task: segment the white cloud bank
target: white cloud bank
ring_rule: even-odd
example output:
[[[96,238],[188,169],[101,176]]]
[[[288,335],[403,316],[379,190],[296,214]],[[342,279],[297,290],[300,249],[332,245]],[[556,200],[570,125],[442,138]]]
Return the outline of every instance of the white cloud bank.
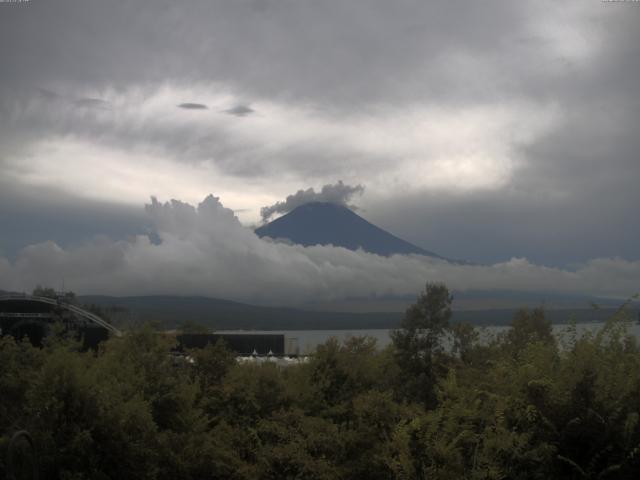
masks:
[[[50,241],[24,248],[14,263],[0,257],[0,289],[28,291],[38,284],[59,285],[61,281],[76,292],[120,295],[157,294],[205,295],[268,304],[289,304],[354,297],[413,294],[419,291],[426,281],[443,281],[454,289],[507,289],[525,291],[550,291],[625,296],[636,292],[640,286],[640,261],[633,262],[618,258],[592,260],[571,271],[534,265],[524,259],[515,258],[503,263],[485,266],[451,264],[427,257],[398,255],[387,258],[364,252],[329,246],[306,247],[272,243],[260,239],[250,230],[242,226],[232,211],[224,207],[216,197],[209,196],[197,207],[175,200],[163,204],[154,199],[146,210],[162,241],[155,245],[145,236],[118,242],[99,237],[84,246],[65,250]]]

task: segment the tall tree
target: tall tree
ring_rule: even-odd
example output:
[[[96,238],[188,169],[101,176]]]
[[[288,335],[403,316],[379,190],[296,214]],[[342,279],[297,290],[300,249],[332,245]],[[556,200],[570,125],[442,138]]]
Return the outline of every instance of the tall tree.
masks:
[[[449,321],[452,315],[451,308],[453,298],[446,286],[440,283],[427,283],[424,292],[420,294],[416,302],[408,308],[399,328],[392,333],[392,340],[395,347],[396,359],[402,373],[400,388],[401,393],[410,399],[422,402],[428,407],[433,407],[436,401],[435,392],[435,385],[438,374],[438,359],[442,354],[442,339],[449,329]]]

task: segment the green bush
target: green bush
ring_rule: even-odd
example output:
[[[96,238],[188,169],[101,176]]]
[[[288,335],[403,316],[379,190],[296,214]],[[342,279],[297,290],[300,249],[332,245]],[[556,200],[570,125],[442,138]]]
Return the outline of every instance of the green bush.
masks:
[[[319,347],[310,362],[281,369],[271,364],[239,364],[222,343],[189,353],[192,361],[175,359],[169,354],[173,341],[149,327],[107,341],[98,352],[81,353],[74,342],[51,338],[42,350],[6,337],[0,339],[0,478],[6,476],[8,439],[15,430],[28,429],[36,442],[42,478],[79,479],[411,479],[547,479],[637,478],[640,473],[640,351],[621,313],[598,332],[578,335],[573,327],[556,339],[541,309],[517,313],[511,330],[484,344],[470,325],[449,325],[451,297],[443,285],[428,285],[393,338],[393,344],[385,350],[376,349],[374,339],[358,338],[341,344],[334,339]]]

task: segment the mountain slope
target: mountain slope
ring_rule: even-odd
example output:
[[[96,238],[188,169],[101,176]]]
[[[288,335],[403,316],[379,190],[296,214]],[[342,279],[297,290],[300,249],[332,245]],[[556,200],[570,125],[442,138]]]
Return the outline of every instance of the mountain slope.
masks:
[[[368,252],[386,256],[397,254],[417,254],[443,258],[438,255],[421,248],[397,237],[367,221],[346,207],[329,203],[314,202],[299,206],[287,214],[255,230],[256,234],[261,237],[267,236],[275,239],[283,238],[305,246],[318,245],[331,245],[343,247],[353,250],[360,248]]]

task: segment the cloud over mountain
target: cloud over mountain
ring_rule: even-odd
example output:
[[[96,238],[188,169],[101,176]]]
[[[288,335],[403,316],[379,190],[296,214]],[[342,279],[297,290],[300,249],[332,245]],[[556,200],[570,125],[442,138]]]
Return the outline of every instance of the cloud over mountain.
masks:
[[[160,242],[151,242],[149,237],[140,235],[130,240],[114,241],[101,236],[80,246],[63,249],[53,242],[46,242],[25,247],[13,263],[0,256],[0,289],[28,291],[38,284],[58,285],[63,278],[68,287],[80,293],[98,293],[119,295],[162,294],[206,295],[258,303],[296,305],[304,302],[356,297],[415,294],[429,281],[444,281],[455,290],[504,289],[523,291],[550,291],[625,296],[634,293],[640,283],[640,263],[614,258],[590,260],[571,270],[538,266],[520,257],[491,265],[459,265],[420,255],[397,255],[386,257],[329,246],[304,247],[261,240],[249,229],[241,225],[231,210],[223,207],[218,198],[209,196],[196,207],[176,200],[162,203],[154,199],[146,208],[149,222],[157,233]]]
[[[270,206],[262,207],[260,211],[263,221],[267,221],[272,215],[287,213],[300,206],[308,203],[317,202],[330,203],[349,207],[348,202],[356,195],[362,195],[365,187],[359,184],[354,186],[344,184],[340,179],[337,183],[324,185],[318,193],[313,187],[306,190],[299,190],[294,194],[287,196],[284,201],[280,201]]]

